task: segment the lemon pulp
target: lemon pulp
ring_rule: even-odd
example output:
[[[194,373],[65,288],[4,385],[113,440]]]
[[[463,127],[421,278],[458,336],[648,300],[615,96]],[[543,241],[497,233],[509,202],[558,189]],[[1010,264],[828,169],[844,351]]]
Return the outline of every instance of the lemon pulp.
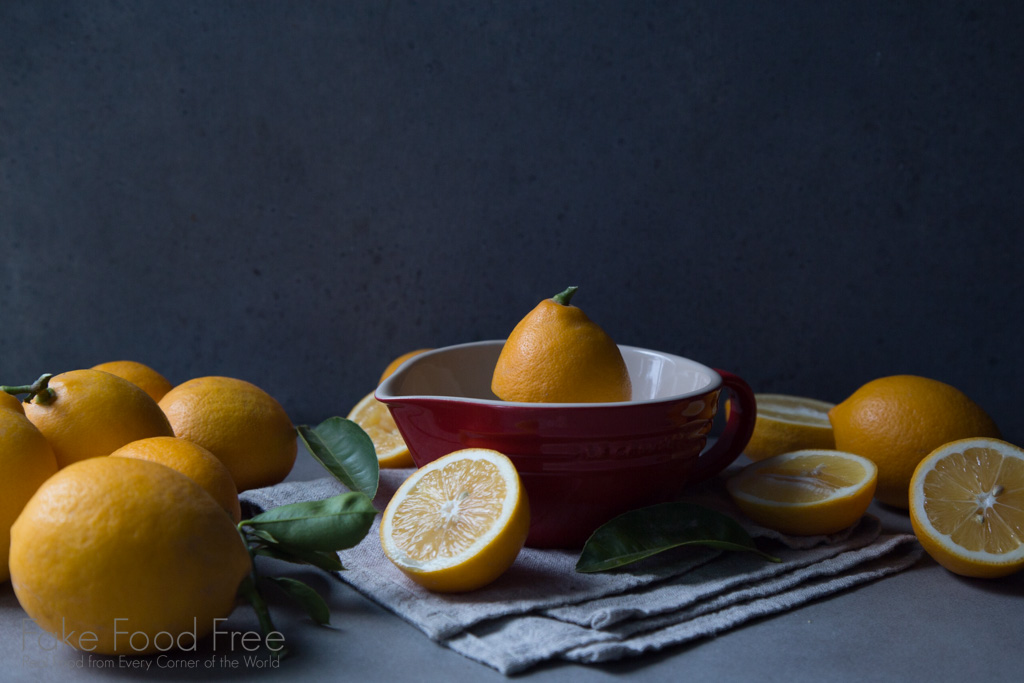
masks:
[[[820,456],[810,455],[778,461],[774,461],[759,470],[757,477],[751,477],[744,485],[745,492],[762,500],[792,503],[809,503],[826,500],[837,496],[845,489],[862,483],[867,475],[864,465],[858,461],[835,458],[828,461],[827,465],[822,462]]]
[[[928,518],[935,530],[950,537],[955,544],[967,550],[1001,555],[1016,550],[1024,543],[1024,461],[1011,457],[1005,457],[993,448],[978,446],[951,453],[935,463],[934,468],[925,475],[923,486],[925,497],[924,508]]]
[[[381,517],[380,534],[383,554],[413,581],[430,590],[446,592],[464,592],[482,587],[495,580],[512,565],[525,543],[530,523],[529,502],[516,469],[507,456],[489,449],[471,448],[453,452],[427,464],[412,473],[394,494]]]
[[[877,479],[877,468],[870,460],[853,454],[827,449],[807,449],[782,454],[750,464],[727,482],[727,490],[741,511],[757,524],[786,533],[800,535],[830,534],[849,527],[861,518],[871,503]]]
[[[506,483],[493,463],[481,460],[461,460],[447,464],[444,468],[425,473],[397,508],[392,519],[394,541],[412,564],[429,564],[459,556],[468,551],[484,537],[502,515],[507,488]]]
[[[358,424],[370,438],[374,445],[380,468],[399,468],[412,467],[414,463],[410,452],[387,405],[377,400],[372,392],[363,397],[350,412],[347,418]]]

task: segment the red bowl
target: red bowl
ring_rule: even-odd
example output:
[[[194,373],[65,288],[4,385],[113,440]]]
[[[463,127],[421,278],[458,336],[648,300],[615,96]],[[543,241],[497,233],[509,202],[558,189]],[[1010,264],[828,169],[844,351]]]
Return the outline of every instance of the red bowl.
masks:
[[[497,340],[456,345],[431,351],[410,359],[378,387],[375,397],[388,405],[418,467],[460,448],[486,447],[506,454],[518,469],[531,505],[531,524],[527,546],[579,548],[597,527],[625,511],[677,498],[685,487],[717,474],[739,456],[752,434],[756,410],[752,389],[739,377],[672,354],[620,345],[633,384],[633,401],[604,403],[525,403],[500,401],[490,390],[491,376],[504,342]],[[723,388],[732,393],[728,421],[712,447],[704,450]]]

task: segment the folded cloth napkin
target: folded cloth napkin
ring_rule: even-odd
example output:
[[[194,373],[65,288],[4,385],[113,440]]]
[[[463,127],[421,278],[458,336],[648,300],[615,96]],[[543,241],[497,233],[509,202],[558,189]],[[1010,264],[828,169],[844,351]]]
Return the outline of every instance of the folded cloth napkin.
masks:
[[[853,527],[832,536],[801,537],[785,535],[744,522],[725,492],[722,477],[698,487],[685,500],[723,511],[742,523],[761,548],[782,560],[775,564],[753,553],[720,551],[701,547],[680,548],[613,572],[582,574],[575,571],[578,551],[524,549],[510,570],[489,586],[468,594],[433,594],[410,581],[383,556],[378,535],[379,516],[362,543],[339,554],[347,570],[337,573],[340,579],[420,629],[433,640],[508,675],[552,659],[593,663],[633,656],[717,634],[749,620],[791,609],[801,604],[902,570],[916,562],[923,550],[911,534],[882,535],[880,522],[869,514]],[[347,490],[331,477],[305,482],[288,482],[243,493],[242,500],[252,513],[287,503],[323,499]],[[381,511],[412,470],[382,470],[375,506]]]

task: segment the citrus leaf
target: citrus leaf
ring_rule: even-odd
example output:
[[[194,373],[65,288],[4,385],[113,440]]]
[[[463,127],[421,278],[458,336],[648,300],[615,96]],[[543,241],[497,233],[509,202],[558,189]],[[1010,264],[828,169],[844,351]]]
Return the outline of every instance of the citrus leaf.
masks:
[[[260,630],[264,643],[268,642],[272,634],[281,634],[274,625],[268,607],[257,586],[253,575],[247,575],[240,584],[238,590],[238,596],[248,602],[252,607],[258,619]],[[277,659],[282,659],[288,655],[288,651],[282,640],[280,648],[272,648],[271,657]]]
[[[688,545],[702,545],[725,550],[754,552],[771,561],[778,560],[758,550],[748,533],[732,518],[716,511],[690,503],[665,503],[627,512],[611,520],[596,530],[587,541],[577,562],[576,571],[585,573],[605,571],[618,568],[673,548]]]
[[[297,427],[297,433],[313,457],[333,476],[353,491],[360,491],[372,498],[376,494],[379,478],[379,466],[373,442],[363,429],[353,421],[340,417],[331,417],[314,427],[303,425]]]
[[[308,564],[327,571],[343,571],[344,567],[338,555],[332,551],[298,550],[279,544],[259,545],[253,549],[252,553],[296,564]]]
[[[267,543],[277,543],[277,540],[268,532],[264,530],[243,527],[244,531],[250,536],[260,541]]]
[[[336,551],[354,546],[366,535],[377,512],[368,496],[358,492],[349,492],[322,500],[294,503],[273,508],[241,523],[240,527],[270,534],[280,544],[294,551]]]
[[[273,582],[279,586],[303,607],[314,622],[320,625],[328,624],[330,620],[330,613],[328,605],[316,591],[305,583],[289,577],[267,577]]]

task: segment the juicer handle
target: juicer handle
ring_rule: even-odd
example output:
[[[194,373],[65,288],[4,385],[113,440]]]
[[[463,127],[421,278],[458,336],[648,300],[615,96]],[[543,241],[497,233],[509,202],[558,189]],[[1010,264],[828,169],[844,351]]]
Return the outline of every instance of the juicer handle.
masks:
[[[753,432],[756,416],[756,403],[754,395],[748,384],[737,375],[715,368],[716,372],[722,377],[724,388],[732,394],[728,399],[727,421],[723,431],[713,446],[699,456],[696,467],[688,479],[689,484],[697,483],[715,476],[736,460],[748,443]]]

